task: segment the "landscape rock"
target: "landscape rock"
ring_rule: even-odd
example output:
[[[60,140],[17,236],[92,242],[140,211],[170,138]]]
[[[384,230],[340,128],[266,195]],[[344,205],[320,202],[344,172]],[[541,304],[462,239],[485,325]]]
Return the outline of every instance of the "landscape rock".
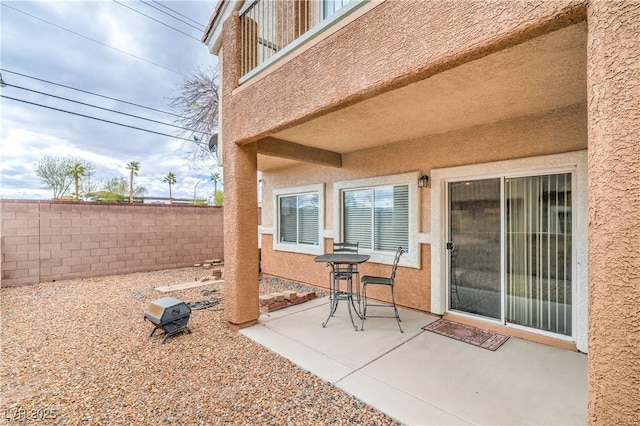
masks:
[[[196,302],[211,298],[211,291],[221,302],[213,307],[192,312],[188,325],[192,332],[170,336],[165,344],[160,344],[164,334],[158,331],[151,337],[152,324],[142,319],[149,302],[163,296],[154,287],[191,281],[202,273],[200,268],[183,268],[170,270],[95,278],[67,280],[0,289],[0,337],[2,342],[0,356],[1,408],[50,413],[51,417],[41,422],[14,422],[19,424],[75,425],[152,425],[171,424],[194,425],[392,425],[393,420],[331,384],[298,367],[293,363],[228,327],[224,312],[224,284],[212,282],[199,287],[176,291],[172,296],[186,302]],[[326,290],[275,278],[260,280],[260,294],[296,290],[300,295],[314,290],[318,295],[326,294]]]

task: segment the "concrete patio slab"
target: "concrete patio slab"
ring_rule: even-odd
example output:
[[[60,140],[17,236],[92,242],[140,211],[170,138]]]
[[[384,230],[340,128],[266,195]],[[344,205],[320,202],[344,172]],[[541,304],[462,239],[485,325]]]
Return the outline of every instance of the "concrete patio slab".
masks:
[[[423,331],[422,327],[436,320],[435,316],[407,309],[400,309],[404,333],[400,333],[394,318],[366,320],[364,331],[354,331],[345,305],[342,301],[336,313],[324,329],[321,325],[329,313],[327,297],[261,316],[259,324],[240,331],[245,335],[358,398],[404,424],[586,424],[587,384],[586,355],[512,338],[494,352],[432,333]]]

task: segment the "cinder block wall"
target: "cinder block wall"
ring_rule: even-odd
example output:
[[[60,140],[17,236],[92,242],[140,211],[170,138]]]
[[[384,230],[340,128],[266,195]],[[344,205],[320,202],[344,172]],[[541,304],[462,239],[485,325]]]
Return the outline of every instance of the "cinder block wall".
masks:
[[[221,207],[84,202],[67,202],[32,200],[4,200],[0,201],[1,227],[1,268],[2,286],[15,286],[55,280],[109,275],[183,267],[212,258],[223,258],[223,211]]]

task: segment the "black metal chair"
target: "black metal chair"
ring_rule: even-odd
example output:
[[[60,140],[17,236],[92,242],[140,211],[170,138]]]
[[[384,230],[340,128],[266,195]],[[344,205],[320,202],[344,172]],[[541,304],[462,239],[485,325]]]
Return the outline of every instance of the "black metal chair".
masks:
[[[369,318],[395,318],[402,333],[403,331],[400,323],[401,321],[395,301],[394,290],[394,285],[395,277],[399,261],[401,256],[405,250],[401,247],[399,247],[396,252],[392,268],[390,277],[386,277],[370,276],[366,275],[362,277],[363,299],[363,306],[361,332],[363,329],[365,320]],[[391,291],[392,304],[369,304],[367,298],[367,287],[370,285],[380,285],[389,287]],[[367,309],[369,306],[388,307],[394,309],[394,316],[367,316]]]
[[[360,305],[361,297],[360,299],[359,273],[355,265],[346,268],[342,267],[335,267],[333,271],[334,279],[336,282],[341,281],[347,281],[348,288],[352,289],[353,282],[355,282],[357,287],[352,301],[358,303],[358,307],[357,312],[360,317]],[[333,244],[333,253],[347,253],[358,254],[359,248],[359,243],[335,242]],[[338,287],[339,289],[339,282]]]
[[[355,266],[348,268],[337,268],[334,270],[334,274],[337,274],[336,279],[341,280],[349,280],[353,279],[354,274],[356,278],[356,282],[359,282],[358,277],[360,276],[358,273],[358,268]],[[349,253],[358,254],[358,247],[361,243],[337,243],[333,242],[333,253]]]
[[[333,245],[333,251],[334,253],[343,252],[353,253],[357,254],[358,252],[359,247],[359,243],[350,243],[342,242],[338,243],[334,242]]]

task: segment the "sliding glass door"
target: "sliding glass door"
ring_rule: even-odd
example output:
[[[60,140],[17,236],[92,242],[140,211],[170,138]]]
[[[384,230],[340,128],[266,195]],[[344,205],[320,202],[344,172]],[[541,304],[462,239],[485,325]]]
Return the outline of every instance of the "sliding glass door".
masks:
[[[447,250],[449,257],[448,291],[449,309],[499,320],[503,322],[570,336],[572,331],[572,173],[561,173],[520,177],[506,177],[448,183],[449,231]]]
[[[500,243],[501,231],[500,208],[501,202],[500,179],[475,180],[449,183],[450,227],[450,237],[448,245],[450,256],[450,307],[457,310],[497,319],[501,319],[501,284]]]
[[[572,269],[571,206],[571,173],[540,176],[535,176],[505,179],[506,217],[505,241],[506,245],[505,267],[506,271],[506,321],[512,323],[566,335],[571,335],[572,299],[571,273]]]

